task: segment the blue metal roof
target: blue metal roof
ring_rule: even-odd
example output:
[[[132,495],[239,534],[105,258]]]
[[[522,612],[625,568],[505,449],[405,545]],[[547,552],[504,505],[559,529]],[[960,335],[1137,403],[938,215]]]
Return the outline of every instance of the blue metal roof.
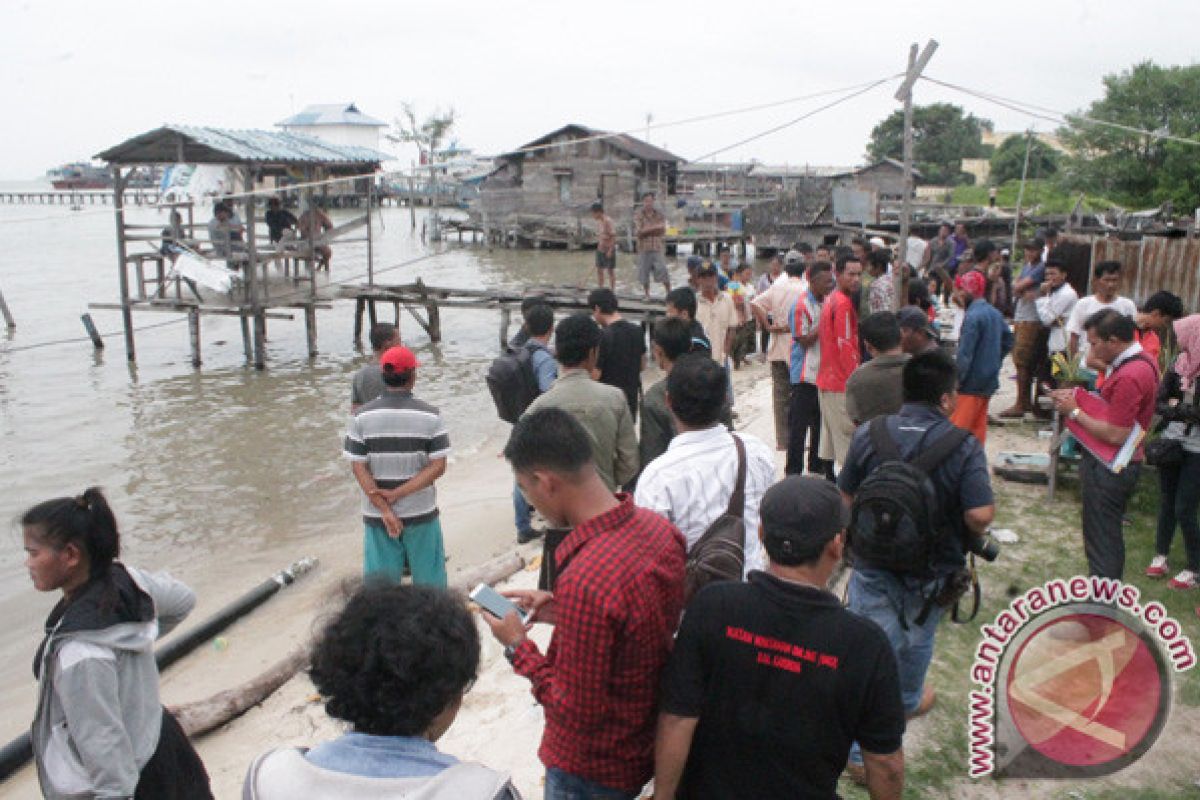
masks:
[[[322,104],[310,105],[298,113],[276,124],[281,127],[304,126],[344,125],[375,127],[387,127],[386,123],[362,113],[352,102],[348,104]]]
[[[96,158],[117,164],[178,163],[256,164],[369,165],[392,159],[391,155],[370,148],[332,144],[312,136],[293,132],[166,125],[155,130],[142,134],[99,153]]]

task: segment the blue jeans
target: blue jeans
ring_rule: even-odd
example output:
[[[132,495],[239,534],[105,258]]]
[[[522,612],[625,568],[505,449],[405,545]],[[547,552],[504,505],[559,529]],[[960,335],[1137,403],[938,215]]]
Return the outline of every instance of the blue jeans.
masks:
[[[514,511],[515,523],[518,534],[530,532],[532,530],[531,519],[531,509],[519,487],[514,483],[512,498]]]
[[[553,767],[547,769],[544,791],[544,800],[633,800],[638,797],[638,792],[630,793],[604,786]]]
[[[915,620],[926,603],[925,598],[937,587],[911,578],[905,578],[886,571],[856,568],[849,581],[849,609],[879,625],[889,640],[897,660],[902,701],[906,714],[914,712],[920,704],[926,675],[932,656],[936,629],[944,610],[933,604],[927,619],[919,627]],[[856,742],[850,751],[851,763],[862,764],[861,753]],[[907,630],[901,623],[902,615],[907,624]]]

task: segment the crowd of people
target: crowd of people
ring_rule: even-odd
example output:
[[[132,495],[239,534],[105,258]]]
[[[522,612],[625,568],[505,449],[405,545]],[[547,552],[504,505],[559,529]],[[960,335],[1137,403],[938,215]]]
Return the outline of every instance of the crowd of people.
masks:
[[[596,205],[598,287],[587,298],[588,311],[561,316],[536,296],[522,303],[522,328],[507,349],[526,397],[502,454],[511,468],[517,543],[543,542],[538,589],[508,591],[509,613],[479,612],[515,673],[528,679],[546,720],[540,748],[547,798],[638,798],[652,779],[654,797],[833,797],[844,772],[877,800],[902,796],[905,723],[930,711],[937,697],[926,681],[939,625],[972,587],[975,559],[997,557],[988,533],[996,511],[984,444],[1005,357],[1012,353],[1018,399],[1000,418],[1058,413],[1080,444],[1083,550],[1091,574],[1122,578],[1125,555],[1121,518],[1151,449],[1163,494],[1150,577],[1166,577],[1174,530],[1182,529],[1187,565],[1170,583],[1183,591],[1200,582],[1200,403],[1200,315],[1186,316],[1178,297],[1159,291],[1139,309],[1120,295],[1120,263],[1096,264],[1089,297],[1077,298],[1052,234],[1024,242],[1024,264],[1014,270],[991,241],[970,241],[965,226],[945,225],[930,242],[912,236],[896,253],[880,239],[795,247],[772,258],[762,276],[723,249],[713,262],[689,258],[687,284],[671,288],[664,258],[662,216],[649,194],[637,212],[637,280],[648,298],[652,278],[665,285],[664,315],[645,328],[623,318],[612,278],[616,249],[602,206]],[[310,673],[330,715],[349,723],[348,733],[308,749],[284,748],[255,759],[246,778],[246,798],[389,796],[517,798],[507,775],[437,750],[480,668],[480,637],[465,604],[448,591],[436,485],[447,469],[450,425],[415,394],[421,365],[390,324],[370,331],[373,360],[354,375],[344,451],[362,496],[365,584],[317,636]],[[116,521],[99,491],[35,506],[22,518],[31,574],[39,591],[62,591],[35,666],[43,697],[33,730],[39,774],[46,796],[209,797],[203,766],[159,701],[150,644],[191,609],[186,586],[121,565]],[[733,373],[755,349],[770,368],[774,446],[736,428]],[[191,776],[185,790],[162,791],[163,770]],[[544,651],[528,634],[541,623],[554,628]],[[830,590],[849,564],[845,603]],[[1159,418],[1164,428],[1154,448],[1141,440]],[[658,366],[662,379],[642,387],[648,360]]]

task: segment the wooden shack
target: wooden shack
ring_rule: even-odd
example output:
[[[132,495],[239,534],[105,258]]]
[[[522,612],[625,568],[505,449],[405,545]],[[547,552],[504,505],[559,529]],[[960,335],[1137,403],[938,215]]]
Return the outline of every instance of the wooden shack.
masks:
[[[613,134],[571,123],[496,158],[496,165],[479,186],[479,200],[472,212],[472,220],[482,227],[490,240],[501,240],[536,246],[565,246],[571,249],[595,242],[594,227],[590,221],[590,205],[599,198],[624,237],[631,236],[634,209],[641,194],[654,190],[659,196],[659,208],[671,218],[680,157],[627,134]]]
[[[262,369],[265,362],[265,328],[267,316],[289,316],[269,309],[296,308],[304,311],[310,355],[316,352],[316,310],[330,298],[320,292],[314,250],[334,240],[367,242],[367,275],[372,282],[371,213],[374,175],[388,155],[368,148],[334,144],[304,135],[280,131],[240,130],[168,125],[136,136],[95,156],[109,164],[114,178],[113,191],[120,293],[120,304],[92,303],[91,308],[116,308],[122,312],[127,358],[135,361],[133,309],[187,313],[194,364],[200,364],[200,316],[213,314],[240,316],[247,361]],[[239,275],[227,297],[202,296],[193,283],[189,289],[174,268],[172,256],[163,252],[161,225],[129,224],[124,210],[125,190],[131,171],[138,166],[175,165],[220,165],[236,173],[240,187],[230,192],[241,209],[245,233],[235,259],[225,259],[219,268],[236,270]],[[261,213],[267,198],[284,180],[301,182],[291,189],[308,205],[331,184],[366,193],[367,213],[297,245],[270,244]],[[209,201],[203,201],[198,220],[194,200],[168,204],[183,215],[182,235],[178,239],[190,256],[218,265],[204,227],[209,220]],[[345,239],[352,231],[364,228],[365,238]],[[277,291],[282,276],[289,289]]]

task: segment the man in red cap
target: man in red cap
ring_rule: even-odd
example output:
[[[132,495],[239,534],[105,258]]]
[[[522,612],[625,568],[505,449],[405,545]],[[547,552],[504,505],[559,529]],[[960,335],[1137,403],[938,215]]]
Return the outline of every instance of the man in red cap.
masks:
[[[982,445],[985,441],[990,397],[999,389],[999,373],[1003,359],[1013,347],[1013,334],[999,311],[993,306],[982,299],[986,289],[986,278],[979,271],[968,271],[956,278],[954,300],[966,310],[956,353],[958,377],[958,401],[950,420],[957,426],[973,433]]]
[[[399,583],[406,563],[415,583],[445,586],[447,582],[443,542],[434,482],[444,474],[450,447],[447,429],[436,408],[413,397],[418,361],[410,349],[397,345],[386,350],[379,359],[384,387],[383,395],[363,405],[351,420],[343,448],[363,493],[362,512],[364,520],[364,577]]]

